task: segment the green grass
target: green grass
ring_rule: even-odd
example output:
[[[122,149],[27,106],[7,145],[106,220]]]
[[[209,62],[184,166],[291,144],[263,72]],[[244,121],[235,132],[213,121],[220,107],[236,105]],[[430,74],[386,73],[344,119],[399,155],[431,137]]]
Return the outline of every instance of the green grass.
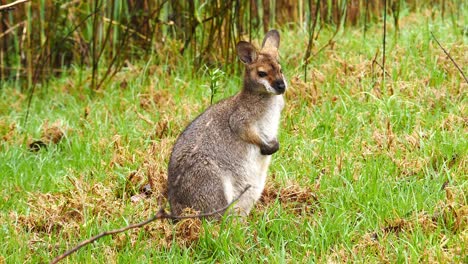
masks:
[[[422,14],[412,14],[402,18],[398,40],[388,37],[386,69],[389,75],[383,85],[382,72],[377,64],[372,71],[372,60],[381,46],[382,25],[372,25],[365,40],[360,29],[348,28],[336,38],[336,44],[313,57],[307,83],[303,82],[301,62],[308,34],[299,28],[282,30],[281,58],[290,86],[280,132],[281,150],[273,156],[268,188],[270,192],[285,194],[290,187],[307,198],[301,200],[296,196],[281,197],[259,204],[245,220],[226,219],[221,222],[203,222],[200,231],[196,222],[189,228],[158,222],[146,228],[103,239],[78,251],[65,261],[75,263],[153,263],[171,261],[180,263],[207,262],[225,263],[342,262],[467,262],[468,234],[468,130],[467,85],[450,61],[430,37],[430,29],[468,74],[466,51],[468,40],[447,20],[432,20]],[[186,60],[177,65],[152,65],[150,61],[122,71],[101,91],[91,94],[86,79],[90,73],[77,70],[50,80],[47,87],[40,87],[34,97],[28,122],[24,123],[27,103],[26,94],[19,93],[15,83],[4,83],[0,92],[0,185],[0,263],[46,262],[90,236],[148,218],[158,210],[157,191],[151,198],[134,204],[129,198],[135,191],[127,179],[136,170],[144,182],[148,175],[162,183],[171,147],[177,136],[187,123],[210,104],[210,76],[202,70],[194,70]],[[50,127],[56,120],[65,134],[61,141],[37,152],[28,151],[28,143],[43,138],[44,127]],[[226,74],[220,77],[215,102],[237,92],[241,82],[240,74]],[[333,32],[323,29],[315,47],[322,47]]]

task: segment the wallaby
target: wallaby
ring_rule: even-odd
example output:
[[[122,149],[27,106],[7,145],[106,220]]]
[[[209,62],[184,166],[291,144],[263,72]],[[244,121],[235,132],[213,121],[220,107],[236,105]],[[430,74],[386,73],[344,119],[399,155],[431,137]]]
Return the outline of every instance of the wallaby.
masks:
[[[266,177],[272,154],[279,150],[277,135],[280,118],[280,113],[284,106],[283,94],[286,90],[287,85],[278,60],[278,50],[280,39],[278,31],[272,30],[266,34],[260,52],[250,43],[241,40],[236,47],[238,56],[246,68],[241,92],[210,107],[190,124],[178,138],[173,148],[168,169],[168,197],[172,215],[180,215],[183,209],[188,207],[204,213],[208,213],[221,209],[231,203],[235,199],[250,185],[250,187],[233,206],[237,214],[248,215],[255,202],[259,199],[264,188]]]

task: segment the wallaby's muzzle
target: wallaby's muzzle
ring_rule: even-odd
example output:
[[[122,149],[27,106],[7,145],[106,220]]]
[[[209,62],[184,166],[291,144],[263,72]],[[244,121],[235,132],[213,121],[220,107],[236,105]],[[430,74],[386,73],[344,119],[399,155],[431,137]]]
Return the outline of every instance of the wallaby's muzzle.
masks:
[[[272,87],[273,87],[275,91],[279,94],[283,94],[284,93],[286,89],[286,85],[284,81],[285,80],[279,79],[274,82]]]

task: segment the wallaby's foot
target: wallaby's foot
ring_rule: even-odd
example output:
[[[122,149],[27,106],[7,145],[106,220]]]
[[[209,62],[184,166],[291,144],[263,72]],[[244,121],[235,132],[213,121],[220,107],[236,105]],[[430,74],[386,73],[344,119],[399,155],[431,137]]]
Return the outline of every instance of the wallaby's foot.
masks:
[[[277,139],[274,139],[266,144],[262,144],[260,147],[261,153],[263,155],[271,155],[278,151],[279,149],[279,143]]]

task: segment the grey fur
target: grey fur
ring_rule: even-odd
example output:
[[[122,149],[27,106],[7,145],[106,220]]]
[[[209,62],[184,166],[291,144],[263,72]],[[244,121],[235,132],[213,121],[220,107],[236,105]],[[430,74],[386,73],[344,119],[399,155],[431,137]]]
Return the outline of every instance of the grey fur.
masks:
[[[241,92],[210,107],[190,124],[179,137],[174,145],[169,164],[168,173],[168,197],[173,215],[180,215],[183,209],[187,207],[206,213],[219,209],[227,205],[243,191],[248,184],[252,186],[241,198],[233,207],[242,215],[247,215],[263,190],[271,155],[279,149],[279,144],[276,137],[280,112],[284,105],[282,94],[287,87],[277,61],[277,47],[272,46],[264,47],[259,53],[250,43],[242,42],[238,44],[238,55],[246,65],[246,71],[243,88]],[[279,35],[277,31],[270,31],[263,42],[279,46]],[[268,78],[258,78],[256,70],[263,65],[268,65]],[[265,90],[268,85],[272,85],[269,91]],[[275,38],[266,40],[270,37]]]

